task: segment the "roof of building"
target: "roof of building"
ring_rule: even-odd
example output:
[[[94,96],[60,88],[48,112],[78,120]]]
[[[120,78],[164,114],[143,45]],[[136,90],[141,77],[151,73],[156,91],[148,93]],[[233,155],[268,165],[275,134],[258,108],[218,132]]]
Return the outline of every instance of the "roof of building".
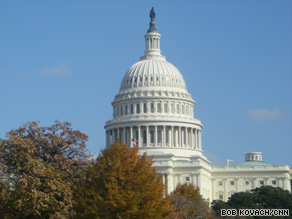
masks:
[[[247,161],[233,165],[231,166],[271,166],[272,164],[266,162],[260,161]]]

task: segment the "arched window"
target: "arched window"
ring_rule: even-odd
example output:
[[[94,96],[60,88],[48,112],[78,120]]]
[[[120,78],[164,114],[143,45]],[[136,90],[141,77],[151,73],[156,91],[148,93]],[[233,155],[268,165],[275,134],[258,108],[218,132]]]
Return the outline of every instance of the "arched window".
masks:
[[[167,113],[168,113],[168,108],[167,103],[164,103],[164,112]]]
[[[175,110],[174,103],[171,103],[171,109],[172,113],[175,113]]]
[[[159,103],[157,103],[157,109],[160,114],[161,112],[161,104]]]

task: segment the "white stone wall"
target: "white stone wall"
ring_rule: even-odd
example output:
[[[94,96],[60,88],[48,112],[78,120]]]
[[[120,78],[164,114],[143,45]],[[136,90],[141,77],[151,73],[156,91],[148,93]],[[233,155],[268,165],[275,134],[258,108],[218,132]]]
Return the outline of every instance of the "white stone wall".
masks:
[[[268,166],[242,166],[238,167],[234,166],[216,167],[212,167],[212,200],[221,199],[226,202],[232,194],[236,192],[244,192],[264,185],[268,185],[281,188],[285,190],[291,191],[291,186],[290,182],[292,177],[291,176],[290,167],[287,165],[283,165],[275,166],[272,165]]]

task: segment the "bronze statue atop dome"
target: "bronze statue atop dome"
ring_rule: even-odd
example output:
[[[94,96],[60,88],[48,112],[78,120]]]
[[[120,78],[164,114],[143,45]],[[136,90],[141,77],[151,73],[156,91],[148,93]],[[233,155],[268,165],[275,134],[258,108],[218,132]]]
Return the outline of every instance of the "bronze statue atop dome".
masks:
[[[156,16],[154,9],[154,8],[153,6],[150,12],[150,16],[151,20],[150,22],[150,26],[147,32],[147,33],[156,32],[157,32],[157,31],[155,27],[155,14]]]

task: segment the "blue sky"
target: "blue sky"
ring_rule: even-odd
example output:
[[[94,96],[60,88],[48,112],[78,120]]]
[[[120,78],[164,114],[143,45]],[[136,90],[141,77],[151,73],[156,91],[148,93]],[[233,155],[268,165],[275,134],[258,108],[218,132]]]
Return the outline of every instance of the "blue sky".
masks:
[[[149,10],[154,6],[156,13],[156,27],[161,36],[161,53],[180,70],[186,82],[188,91],[196,102],[194,115],[203,122],[203,150],[212,163],[219,165],[224,164],[226,159],[233,159],[238,163],[244,161],[244,152],[263,151],[263,160],[275,164],[292,164],[292,24],[292,1],[208,1],[76,1],[62,0],[60,1],[0,1],[0,137],[5,137],[5,133],[29,121],[40,121],[44,126],[53,124],[56,119],[71,122],[74,129],[78,129],[89,136],[88,149],[96,154],[105,144],[104,123],[112,118],[111,102],[119,90],[120,83],[125,73],[144,53],[144,37],[149,25]]]

